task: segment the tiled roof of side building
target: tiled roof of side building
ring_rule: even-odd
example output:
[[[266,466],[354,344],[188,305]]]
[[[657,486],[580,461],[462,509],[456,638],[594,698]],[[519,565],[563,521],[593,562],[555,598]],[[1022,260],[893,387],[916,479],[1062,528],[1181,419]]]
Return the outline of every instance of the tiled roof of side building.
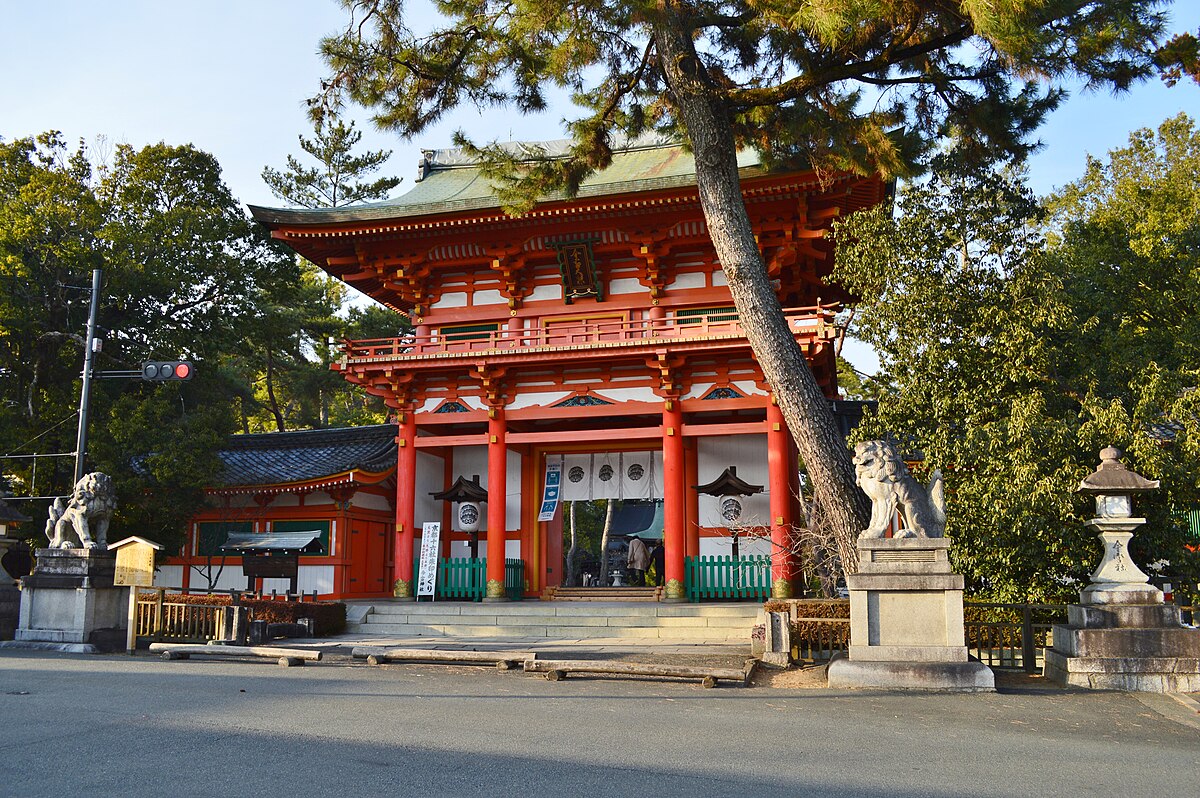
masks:
[[[501,207],[491,183],[480,174],[478,163],[466,157],[459,150],[437,150],[427,152],[421,166],[422,177],[408,193],[386,201],[338,208],[286,209],[249,206],[254,218],[266,224],[310,224],[360,222],[477,210],[495,209]],[[583,182],[577,195],[580,199],[691,186],[695,184],[695,157],[676,143],[653,139],[641,139],[616,152],[609,167],[592,175]],[[754,151],[746,150],[739,153],[738,162],[743,177],[766,173]],[[514,143],[506,146],[532,152],[533,148],[552,157],[563,149],[562,141],[530,144]],[[560,192],[543,198],[543,202],[565,200]]]
[[[266,485],[300,482],[317,479],[356,470],[372,473],[384,472],[395,466],[397,454],[396,438],[398,429],[394,423],[370,426],[231,436],[219,455],[225,465],[224,486],[251,485]]]

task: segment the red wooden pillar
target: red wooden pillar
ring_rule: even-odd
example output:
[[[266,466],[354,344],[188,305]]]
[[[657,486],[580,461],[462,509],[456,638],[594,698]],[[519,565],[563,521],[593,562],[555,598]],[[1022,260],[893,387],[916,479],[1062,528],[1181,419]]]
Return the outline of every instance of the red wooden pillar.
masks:
[[[663,414],[663,471],[664,499],[665,601],[686,601],[684,562],[686,551],[686,535],[685,480],[686,468],[684,446],[682,434],[682,413],[678,399],[669,399],[665,402]]]
[[[768,456],[769,496],[771,520],[770,526],[772,547],[771,560],[772,598],[789,598],[793,596],[793,579],[795,568],[795,558],[792,553],[791,528],[793,522],[792,511],[793,504],[791,495],[792,483],[789,472],[792,461],[790,454],[791,445],[790,436],[781,411],[773,400],[767,405],[766,430]]]
[[[411,409],[400,412],[397,468],[396,475],[396,505],[395,546],[393,554],[393,596],[402,599],[413,599],[415,593],[413,552],[415,537],[415,501],[417,460],[415,443],[416,433],[415,415]]]
[[[506,420],[503,407],[494,407],[489,409],[488,477],[487,484],[488,499],[486,538],[487,543],[486,564],[486,588],[485,601],[507,601],[505,589],[506,496],[507,472]]]

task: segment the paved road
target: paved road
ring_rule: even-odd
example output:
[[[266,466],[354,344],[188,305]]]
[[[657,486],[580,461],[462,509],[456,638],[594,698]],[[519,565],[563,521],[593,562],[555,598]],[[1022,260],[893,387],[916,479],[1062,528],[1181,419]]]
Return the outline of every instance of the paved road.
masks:
[[[1195,796],[1200,766],[1200,725],[1172,698],[1051,690],[956,696],[726,688],[706,691],[691,683],[573,678],[560,682],[480,668],[398,665],[382,667],[325,663],[287,670],[271,664],[193,660],[184,662],[2,651],[0,666],[0,796],[520,796],[790,796]]]

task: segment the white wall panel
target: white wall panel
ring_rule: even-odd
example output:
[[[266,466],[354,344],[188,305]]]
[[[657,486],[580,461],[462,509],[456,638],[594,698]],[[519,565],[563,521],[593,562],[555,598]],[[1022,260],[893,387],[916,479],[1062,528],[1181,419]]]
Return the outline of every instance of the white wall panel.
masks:
[[[439,492],[445,489],[442,458],[417,450],[417,464],[415,510],[415,522],[418,526],[427,521],[441,521],[443,502],[432,499],[431,492]]]
[[[171,565],[168,565],[157,568],[154,577],[154,586],[159,587],[164,587],[177,590],[182,588],[182,581],[184,566]]]
[[[749,483],[763,486],[764,492],[741,498],[743,507],[742,524],[770,524],[769,485],[765,434],[701,437],[698,442],[698,484],[705,484],[716,478],[729,466],[736,466],[738,477]],[[713,527],[723,527],[718,498],[701,494],[699,498],[699,521],[702,526]]]
[[[480,290],[475,292],[472,301],[473,306],[485,306],[506,304],[507,300],[499,290]]]
[[[392,507],[387,497],[376,494],[359,491],[354,496],[351,502],[352,506],[361,508],[388,512],[392,512]],[[419,452],[418,457],[421,456]]]

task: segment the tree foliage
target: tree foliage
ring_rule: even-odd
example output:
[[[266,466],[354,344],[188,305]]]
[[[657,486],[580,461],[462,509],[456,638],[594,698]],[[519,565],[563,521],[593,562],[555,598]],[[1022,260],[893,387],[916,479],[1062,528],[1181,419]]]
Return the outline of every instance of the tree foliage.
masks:
[[[945,471],[949,507],[947,534],[956,541],[951,553],[975,590],[1005,600],[1063,599],[1078,588],[1098,562],[1099,548],[1082,522],[1093,515],[1090,502],[1074,493],[1082,477],[1097,467],[1099,449],[1114,444],[1125,451],[1128,466],[1163,483],[1163,490],[1137,500],[1150,523],[1134,538],[1135,554],[1144,565],[1166,559],[1175,573],[1196,578],[1197,557],[1185,549],[1187,531],[1181,514],[1200,498],[1200,361],[1196,349],[1200,304],[1200,136],[1184,116],[1133,136],[1130,146],[1089,162],[1086,175],[1043,204],[1031,195],[1018,172],[967,170],[954,152],[942,156],[928,181],[904,189],[894,218],[882,210],[856,215],[838,225],[839,267],[835,276],[861,295],[854,332],[878,350],[882,367],[879,412],[858,431],[860,437],[894,435],[911,455]]]
[[[264,366],[256,381],[255,400],[259,412],[242,413],[245,431],[338,425],[346,423],[378,423],[386,417],[382,401],[369,396],[330,369],[333,351],[329,341],[341,338],[396,337],[412,329],[405,319],[377,305],[373,313],[349,307],[346,285],[322,274],[316,266],[301,259],[296,262],[299,274],[264,282],[258,286],[257,323],[252,336],[244,341],[249,361]],[[382,177],[369,181],[363,179],[379,170],[391,155],[390,151],[352,152],[363,136],[351,121],[348,125],[333,115],[314,122],[315,138],[299,137],[301,147],[319,166],[307,167],[290,154],[284,172],[265,167],[261,176],[274,194],[290,205],[305,207],[338,207],[371,199],[382,199],[402,181],[397,177]],[[379,334],[360,334],[363,323],[379,328]]]
[[[93,384],[87,468],[108,471],[116,481],[121,503],[115,527],[171,544],[179,540],[184,522],[203,501],[203,487],[219,482],[220,465],[214,453],[235,422],[229,398],[252,393],[244,375],[230,367],[230,356],[254,324],[255,287],[269,278],[284,278],[293,265],[287,254],[252,223],[230,193],[212,156],[189,146],[117,147],[112,162],[94,171],[85,148],[69,149],[57,133],[0,143],[0,444],[4,453],[64,453],[73,451],[87,312],[92,269],[105,271],[97,320],[103,347],[96,360],[96,371],[138,370],[144,360],[183,357],[196,361],[197,375],[191,382],[158,385],[123,379],[97,379]],[[69,493],[73,469],[69,457],[40,461],[36,485],[32,460],[5,460],[15,493],[49,495]],[[23,506],[28,515],[44,517],[41,505]],[[35,521],[28,526],[32,536],[41,530]]]
[[[831,414],[781,314],[738,189],[737,146],[754,146],[771,162],[798,162],[822,170],[847,168],[864,174],[905,175],[918,171],[932,142],[952,136],[974,160],[997,155],[1020,156],[1030,149],[1028,136],[1062,97],[1061,81],[1080,78],[1089,86],[1122,90],[1162,68],[1157,60],[1164,23],[1160,0],[1042,0],[923,2],[904,0],[826,0],[820,3],[726,0],[564,3],[553,0],[444,0],[437,5],[444,19],[429,32],[409,28],[404,0],[342,0],[352,17],[344,32],[321,43],[331,74],[313,108],[317,118],[347,98],[375,109],[375,122],[409,136],[422,131],[460,104],[510,107],[522,113],[543,111],[549,86],[569,91],[580,115],[567,123],[574,142],[569,157],[552,160],[504,147],[457,142],[487,159],[503,203],[519,212],[554,188],[572,193],[587,175],[608,165],[622,138],[653,130],[679,136],[696,154],[698,191],[709,231],[742,323],[838,535],[851,536],[864,527],[867,511]]]
[[[335,117],[323,117],[314,122],[314,138],[298,137],[301,148],[320,165],[309,168],[293,155],[288,155],[284,172],[266,166],[261,175],[273,194],[290,205],[309,208],[324,207],[338,207],[368,200],[383,199],[402,181],[397,177],[380,177],[368,182],[362,179],[379,170],[392,154],[387,150],[369,151],[358,154],[352,152],[363,136],[352,121],[348,124]]]

